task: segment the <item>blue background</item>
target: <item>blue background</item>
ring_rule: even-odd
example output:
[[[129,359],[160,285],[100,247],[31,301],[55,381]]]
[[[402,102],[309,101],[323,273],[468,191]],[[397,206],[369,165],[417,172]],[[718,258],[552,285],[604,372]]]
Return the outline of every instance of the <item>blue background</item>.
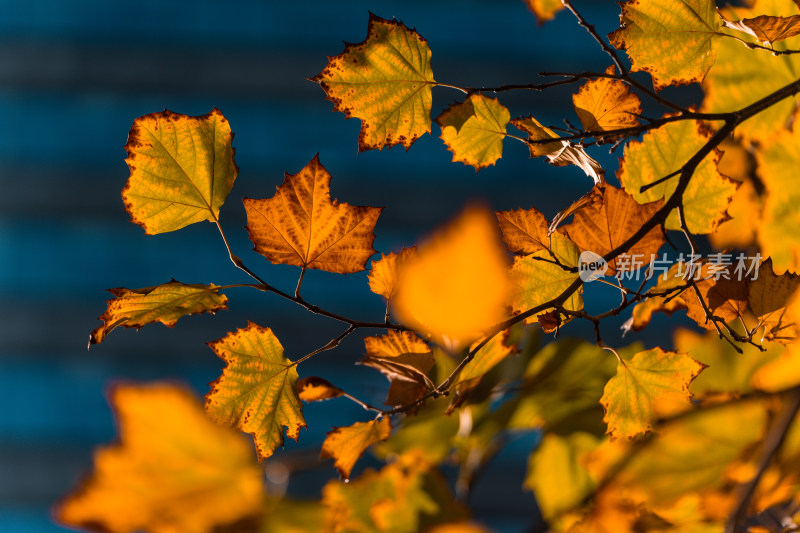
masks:
[[[426,36],[433,52],[432,67],[437,81],[467,86],[533,82],[538,71],[602,71],[610,61],[566,12],[542,27],[520,1],[296,1],[292,2],[141,0],[132,3],[101,0],[0,0],[0,347],[0,531],[39,532],[62,530],[50,521],[50,507],[91,470],[91,449],[113,439],[115,431],[104,393],[113,380],[176,380],[188,383],[200,397],[220,372],[221,363],[204,344],[252,321],[273,328],[293,360],[321,345],[343,330],[340,324],[311,314],[276,297],[242,289],[229,290],[230,312],[182,319],[174,330],[155,325],[140,330],[117,330],[101,345],[86,351],[86,343],[112,287],[144,287],[175,279],[190,283],[237,283],[249,280],[229,263],[216,229],[206,222],[152,238],[129,222],[119,195],[128,175],[123,148],[133,118],[164,109],[198,116],[217,106],[231,122],[240,174],[220,217],[236,253],[270,283],[291,292],[299,270],[270,264],[250,249],[241,197],[270,197],[286,171],[295,173],[317,153],[333,176],[333,196],[352,204],[386,206],[376,229],[375,247],[384,253],[415,242],[475,199],[501,210],[535,206],[550,216],[590,189],[592,183],[578,168],[552,168],[543,160],[530,160],[524,145],[506,139],[504,157],[496,166],[479,172],[451,160],[435,126],[406,153],[402,148],[357,154],[358,121],[333,112],[321,89],[305,79],[318,73],[346,41],[359,42],[365,38],[369,10],[384,18],[396,17]],[[521,531],[535,522],[534,499],[520,488],[533,438],[518,440],[498,457],[478,483],[472,503],[479,519],[501,531]],[[365,274],[343,276],[311,271],[304,281],[304,297],[321,306],[367,320],[381,320],[384,300],[368,291]],[[385,395],[385,381],[371,369],[352,366],[364,353],[361,333],[303,365],[300,375],[322,375],[378,405]],[[306,407],[309,429],[286,452],[316,464],[316,448],[328,429],[366,417],[363,411],[343,401]],[[576,123],[569,90],[506,93],[501,98],[515,116],[532,113],[545,124],[560,125],[562,116]],[[616,28],[619,13],[615,1],[578,3],[602,35]],[[323,480],[335,474],[328,462],[314,465],[291,489],[296,494],[316,496]],[[594,286],[587,291],[589,308],[617,301],[613,291]],[[434,89],[434,115],[462,96],[451,89]],[[589,150],[612,177],[617,159],[601,147]],[[610,323],[604,340],[619,345],[618,324]],[[562,333],[594,338],[586,327],[575,324]],[[666,342],[671,335],[664,327],[650,342]]]

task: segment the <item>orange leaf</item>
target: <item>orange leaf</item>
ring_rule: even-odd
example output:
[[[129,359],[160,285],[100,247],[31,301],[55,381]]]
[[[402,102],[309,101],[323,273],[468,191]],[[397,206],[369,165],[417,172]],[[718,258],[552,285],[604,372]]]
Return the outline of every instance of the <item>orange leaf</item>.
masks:
[[[753,18],[746,18],[736,21],[727,20],[721,12],[722,26],[736,30],[741,31],[754,37],[765,45],[772,45],[772,43],[790,38],[800,34],[800,15],[794,15],[789,17],[761,15]]]
[[[396,290],[398,278],[398,269],[403,263],[416,254],[416,247],[404,248],[398,253],[393,252],[386,255],[381,254],[381,258],[377,261],[373,260],[368,278],[370,290],[375,293],[384,296],[387,300],[391,300]]]
[[[529,254],[541,250],[548,250],[551,246],[551,236],[548,230],[548,223],[544,215],[534,208],[497,212],[496,214],[503,239],[513,253]]]
[[[81,487],[60,503],[55,512],[58,521],[68,526],[119,533],[147,530],[156,533],[184,532],[189,533],[209,533],[216,527],[259,513],[264,495],[263,475],[253,460],[252,447],[239,433],[211,422],[192,394],[184,388],[166,384],[148,385],[118,385],[111,390],[110,399],[117,418],[119,442],[95,451],[95,472]]]
[[[800,276],[788,273],[777,275],[773,272],[772,259],[768,259],[760,265],[757,279],[750,281],[748,298],[749,306],[763,330],[763,338],[767,340],[774,340],[783,344],[793,342],[800,331],[800,309],[797,300],[793,298],[800,287]]]
[[[286,264],[340,273],[352,273],[364,270],[367,261],[376,251],[371,247],[374,240],[373,230],[382,208],[349,205],[330,198],[331,176],[316,156],[296,175],[286,174],[284,183],[277,187],[276,195],[269,199],[244,199],[248,222],[246,227],[255,250],[273,263]]]
[[[712,314],[721,318],[727,323],[743,316],[747,308],[748,296],[748,285],[744,279],[739,280],[737,275],[731,267],[721,271],[719,277],[710,270],[712,265],[708,263],[700,265],[699,274],[700,280],[695,283],[704,301]],[[687,305],[687,316],[708,329],[716,329],[711,321],[706,321],[705,312],[694,290],[689,290],[682,296]],[[723,276],[728,275],[728,280]]]
[[[140,328],[149,323],[160,322],[169,327],[173,327],[181,316],[206,312],[214,313],[219,310],[227,309],[227,297],[219,293],[216,285],[189,285],[174,281],[157,286],[138,289],[117,288],[108,290],[116,297],[107,301],[107,311],[97,318],[105,323],[91,332],[89,344],[100,344],[112,330],[119,326]]]
[[[155,234],[177,230],[187,225],[205,220],[214,222],[218,220],[219,210],[233,186],[238,170],[234,162],[233,137],[229,124],[218,109],[214,108],[209,114],[197,118],[165,111],[142,116],[134,121],[125,148],[128,155],[126,161],[132,173],[122,193],[123,200],[133,222],[144,228],[147,234]]]
[[[537,18],[539,24],[542,24],[554,18],[557,12],[564,8],[564,6],[560,0],[524,0],[524,2]]]
[[[508,260],[497,231],[497,226],[490,213],[482,208],[469,207],[458,218],[436,234],[430,241],[419,247],[418,255],[405,263],[399,274],[399,282],[393,305],[394,312],[400,321],[430,336],[450,349],[457,349],[478,338],[484,330],[502,321],[510,290],[507,272]]]
[[[587,81],[573,97],[574,108],[585,130],[589,132],[598,132],[638,126],[637,118],[642,112],[639,98],[632,92],[627,84],[619,80],[607,78],[598,78]],[[615,70],[613,65],[606,70],[606,74],[613,74]]]
[[[209,347],[227,363],[221,376],[211,384],[211,389],[205,398],[205,408],[211,418],[218,423],[236,427],[253,435],[260,461],[270,456],[284,441],[284,425],[288,437],[297,440],[300,429],[306,427],[297,390],[298,375],[295,364],[284,356],[283,347],[270,329],[249,322],[247,327],[236,331],[219,340],[209,343]]]
[[[603,256],[623,243],[637,232],[648,219],[663,206],[663,199],[641,205],[628,193],[609,184],[594,187],[594,191],[602,195],[604,201],[583,208],[575,213],[573,222],[565,227],[570,237],[578,246],[581,251],[590,251]],[[649,262],[652,254],[656,254],[664,242],[664,238],[660,228],[656,227],[649,232],[637,243],[628,249],[627,254],[631,256],[643,255],[645,265]],[[609,269],[613,274],[621,268],[616,259],[609,262]]]
[[[363,454],[365,450],[375,443],[387,440],[392,428],[389,416],[380,419],[367,422],[360,422],[347,427],[338,427],[328,433],[321,449],[321,457],[327,457],[335,459],[335,465],[343,478],[348,479],[354,465]]]
[[[368,337],[364,339],[367,352],[362,364],[376,369],[385,375],[391,384],[385,404],[393,406],[406,405],[412,403],[422,397],[431,385],[430,381],[427,375],[435,363],[430,347],[421,339],[411,332],[391,331],[382,337]]]
[[[297,389],[299,397],[302,401],[309,402],[315,402],[339,397],[343,395],[343,391],[322,378],[316,377],[307,377],[299,380],[297,384]]]

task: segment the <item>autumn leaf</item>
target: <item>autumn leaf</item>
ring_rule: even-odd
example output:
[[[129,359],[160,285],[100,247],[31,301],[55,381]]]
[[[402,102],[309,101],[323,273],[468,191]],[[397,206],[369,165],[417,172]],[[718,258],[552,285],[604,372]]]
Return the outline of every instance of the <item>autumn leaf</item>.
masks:
[[[574,108],[586,132],[600,132],[634,127],[639,125],[637,118],[642,112],[640,101],[637,95],[632,93],[628,85],[620,80],[608,78],[589,79],[573,97]],[[614,74],[615,70],[613,65],[606,70],[606,74]]]
[[[427,375],[433,367],[434,359],[429,346],[412,332],[400,332],[393,330],[380,337],[368,337],[364,339],[367,355],[361,363],[376,369],[385,375],[391,384],[385,404],[392,406],[407,405],[413,403],[423,396],[432,385]]]
[[[746,18],[734,21],[727,19],[721,12],[720,15],[724,27],[740,31],[752,36],[765,45],[771,46],[775,42],[790,38],[800,34],[800,15],[795,15],[788,17],[762,15],[752,18]]]
[[[739,275],[732,266],[724,267],[706,262],[698,265],[696,278],[700,278],[695,284],[703,300],[711,314],[720,318],[726,323],[730,323],[736,319],[744,317],[748,302],[748,282],[744,279],[738,279]],[[699,325],[708,329],[716,329],[712,321],[706,319],[706,312],[694,290],[687,290],[682,296],[687,305],[687,316],[695,321]]]
[[[713,0],[662,0],[657,2],[642,0],[630,0],[621,4],[621,27],[610,34],[609,39],[612,45],[619,49],[626,50],[631,60],[633,71],[646,71],[652,75],[654,88],[658,90],[670,85],[683,85],[701,81],[714,63],[721,35],[719,31],[721,24],[716,15],[716,6]]]
[[[800,307],[794,297],[800,287],[800,276],[787,273],[777,276],[773,271],[773,264],[771,259],[767,259],[759,267],[757,278],[749,282],[748,304],[750,309],[758,321],[758,327],[762,328],[762,339],[771,340],[786,344],[794,341],[800,332]]]
[[[227,297],[219,292],[219,287],[214,285],[198,285],[184,284],[174,280],[157,286],[138,289],[115,288],[109,290],[115,297],[107,301],[107,310],[97,319],[104,321],[103,325],[95,329],[90,335],[89,345],[101,343],[110,332],[119,326],[140,328],[149,323],[160,322],[169,327],[173,327],[181,316],[206,312],[214,313],[219,310],[227,309]]]
[[[372,261],[368,279],[370,290],[375,293],[382,296],[390,301],[394,295],[397,287],[399,269],[409,258],[414,256],[417,251],[415,246],[408,248],[404,248],[398,253],[393,252],[386,255],[382,254],[380,259]]]
[[[641,205],[628,193],[609,184],[595,186],[593,191],[602,197],[602,202],[596,202],[575,212],[574,221],[564,228],[581,251],[589,251],[604,256],[628,240],[663,206],[663,201],[659,200]],[[664,238],[660,228],[655,227],[640,240],[628,249],[626,253],[630,256],[642,255],[647,263],[651,256],[656,254],[663,244]],[[609,262],[608,274],[631,268],[619,264],[616,259]]]
[[[533,142],[537,141],[544,141],[551,138],[558,139],[558,135],[549,128],[545,127],[534,118],[531,116],[510,120],[515,127],[528,134],[528,144],[530,157],[546,156],[549,163],[554,166],[575,165],[582,169],[586,175],[592,178],[597,185],[604,180],[604,171],[601,165],[587,154],[583,147],[574,145],[568,141],[560,140],[549,142]]]
[[[328,433],[321,449],[321,456],[335,459],[335,465],[340,474],[345,480],[349,479],[352,468],[367,448],[376,443],[388,439],[392,428],[389,416],[380,419],[367,422],[359,422],[347,427],[338,427]]]
[[[431,53],[426,40],[417,33],[396,20],[387,20],[370,13],[367,39],[359,44],[347,44],[343,52],[328,59],[328,64],[322,72],[311,79],[322,87],[328,99],[334,103],[334,111],[343,112],[347,118],[355,117],[360,119],[359,151],[388,147],[400,144],[407,149],[422,135],[431,131],[431,89],[435,84],[430,64]]]
[[[319,501],[305,500],[293,500],[286,497],[280,499],[274,498],[268,498],[265,504],[260,528],[257,533],[316,533],[322,531],[326,510]],[[230,533],[237,533],[241,530],[235,530]]]
[[[299,173],[292,175],[287,173],[283,184],[277,187],[276,195],[268,199],[243,199],[248,221],[246,228],[255,250],[273,263],[286,264],[338,273],[352,273],[364,270],[366,263],[376,251],[371,247],[375,237],[373,231],[382,208],[362,206],[353,206],[330,199],[331,176],[316,156]]]
[[[339,397],[343,395],[344,391],[333,385],[325,379],[317,377],[308,377],[300,379],[297,383],[297,389],[299,398],[305,402],[315,402]]]
[[[230,523],[259,512],[264,493],[263,474],[253,460],[252,448],[241,435],[208,419],[199,403],[189,391],[182,387],[159,383],[150,385],[117,385],[110,391],[110,401],[116,415],[120,442],[98,449],[95,453],[95,472],[83,485],[61,502],[55,512],[57,520],[66,526],[121,533],[145,530],[157,533],[183,532],[192,533],[210,533],[216,526]]]
[[[794,54],[775,56],[763,50],[747,50],[737,39],[725,38],[719,44],[716,61],[702,85],[706,94],[701,107],[702,112],[719,113],[735,111],[755,102],[797,79],[800,72],[800,55]],[[783,99],[744,122],[736,128],[736,135],[764,142],[774,134],[782,130],[794,111],[798,100],[797,95]],[[793,17],[800,14],[798,7],[793,0],[757,0],[750,9],[728,7],[724,10],[733,18],[751,18],[762,15],[784,15]],[[773,47],[776,51],[800,48],[800,36],[775,43]]]
[[[540,25],[554,18],[557,12],[564,8],[564,6],[560,0],[522,0],[536,17]]]
[[[601,402],[606,412],[604,420],[608,425],[608,432],[612,439],[621,438],[631,438],[648,431],[652,428],[652,423],[656,418],[670,416],[691,407],[689,384],[702,370],[704,366],[686,355],[657,348],[637,353],[630,361],[619,360],[616,375],[610,379],[605,388]]]
[[[534,208],[497,212],[496,214],[503,239],[511,252],[518,254],[530,254],[540,250],[548,250],[551,246],[551,237],[548,228],[548,223],[544,215]]]
[[[689,286],[685,276],[688,269],[685,263],[681,262],[672,265],[667,272],[657,276],[656,286],[650,288],[645,294],[646,298],[634,307],[630,319],[622,325],[623,335],[632,330],[638,331],[648,326],[654,313],[661,312],[671,315],[678,310],[687,309],[688,305],[682,296]]]
[[[253,435],[260,461],[270,456],[284,441],[284,425],[287,436],[296,440],[300,429],[306,427],[297,390],[298,375],[295,364],[284,356],[283,347],[270,329],[261,327],[251,322],[248,326],[209,344],[212,349],[226,364],[221,376],[211,384],[210,392],[205,396],[205,408],[211,418],[218,423],[236,427]]]
[[[484,330],[498,323],[504,318],[509,292],[507,275],[508,261],[492,215],[482,208],[468,207],[458,218],[436,233],[430,240],[419,247],[417,257],[408,260],[400,270],[398,286],[392,308],[398,319],[403,323],[433,337],[436,341],[453,350],[478,338]]]
[[[130,177],[122,192],[123,201],[132,221],[140,226],[150,235],[177,230],[193,223],[206,220],[217,223],[220,209],[232,187],[238,172],[234,159],[230,126],[219,110],[215,108],[208,114],[196,118],[167,111],[141,116],[134,121],[125,148],[128,156],[126,160],[131,172]]]
[[[452,105],[440,114],[435,120],[441,128],[441,137],[453,155],[453,161],[459,161],[472,166],[477,170],[492,165],[502,157],[503,142],[510,117],[509,111],[498,100],[478,94],[472,94],[465,101]]]
[[[670,123],[644,135],[641,141],[630,141],[626,147],[617,175],[624,188],[637,202],[644,203],[669,198],[675,191],[679,178],[675,176],[642,192],[640,188],[676,172],[707,142],[712,134],[695,121],[685,120]],[[726,217],[726,210],[737,187],[737,183],[719,173],[717,166],[720,156],[719,152],[715,151],[700,162],[696,168],[683,195],[683,204],[688,228],[693,233],[711,233]],[[666,221],[666,229],[681,229],[677,210],[672,210]]]
[[[455,408],[463,405],[470,395],[471,391],[477,387],[483,377],[505,359],[518,351],[517,345],[506,345],[511,330],[507,330],[495,336],[477,351],[473,357],[463,368],[453,384],[454,391],[450,405],[446,414],[450,414]],[[477,341],[470,349],[477,349]]]

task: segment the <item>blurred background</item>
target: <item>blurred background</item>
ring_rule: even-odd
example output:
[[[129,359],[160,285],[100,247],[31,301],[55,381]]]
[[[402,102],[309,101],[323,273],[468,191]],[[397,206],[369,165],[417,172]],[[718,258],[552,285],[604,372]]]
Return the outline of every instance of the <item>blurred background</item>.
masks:
[[[295,285],[299,269],[272,265],[253,252],[247,238],[241,197],[270,198],[286,172],[299,171],[316,153],[333,176],[332,196],[352,204],[386,206],[377,226],[376,250],[389,252],[414,243],[458,213],[467,202],[479,200],[497,210],[536,207],[550,217],[589,190],[592,182],[576,167],[552,168],[543,160],[530,160],[524,145],[506,139],[503,160],[481,172],[452,161],[436,126],[407,152],[401,148],[357,154],[358,121],[333,112],[320,87],[306,80],[323,69],[327,56],[342,52],[342,41],[359,42],[365,38],[369,10],[384,18],[396,17],[428,39],[437,81],[470,87],[535,82],[537,71],[602,71],[610,62],[567,12],[541,27],[521,0],[393,1],[140,0],[132,3],[102,0],[0,0],[0,413],[0,532],[62,532],[50,519],[50,507],[91,470],[91,449],[114,439],[115,431],[105,392],[114,380],[187,382],[201,398],[223,365],[205,344],[252,320],[275,331],[291,360],[310,352],[341,332],[341,326],[273,296],[243,289],[228,290],[230,310],[212,316],[183,317],[173,330],[156,324],[140,330],[115,330],[103,344],[86,351],[89,332],[97,326],[110,287],[142,288],[175,279],[188,283],[230,284],[249,280],[230,263],[214,225],[201,222],[174,233],[148,237],[126,214],[119,194],[128,176],[123,147],[133,119],[163,109],[198,116],[218,107],[232,124],[239,176],[220,217],[235,252],[264,279],[289,292]],[[477,485],[471,502],[479,520],[499,531],[523,531],[536,520],[534,497],[520,488],[534,437],[516,442],[496,458]],[[316,464],[316,451],[327,430],[369,417],[355,405],[339,400],[305,407],[309,429],[286,450],[317,465],[288,488],[293,495],[317,497],[324,481],[336,475],[329,462]],[[364,320],[381,320],[385,302],[368,290],[365,273],[346,276],[310,271],[304,281],[304,296],[317,305]],[[382,403],[386,382],[374,369],[352,366],[364,352],[361,332],[302,366],[300,375],[320,375],[373,403]],[[532,113],[545,124],[562,125],[563,116],[577,124],[567,90],[506,93],[501,98],[515,116]],[[603,35],[617,27],[619,11],[615,1],[575,2]],[[587,291],[589,309],[618,299],[613,290],[598,284]],[[461,97],[455,90],[435,88],[434,116]],[[607,148],[589,148],[612,181],[618,154],[609,156]],[[670,329],[652,325],[647,343],[669,343]],[[621,345],[617,323],[609,322],[604,340]],[[594,338],[582,325],[571,325],[562,334]]]

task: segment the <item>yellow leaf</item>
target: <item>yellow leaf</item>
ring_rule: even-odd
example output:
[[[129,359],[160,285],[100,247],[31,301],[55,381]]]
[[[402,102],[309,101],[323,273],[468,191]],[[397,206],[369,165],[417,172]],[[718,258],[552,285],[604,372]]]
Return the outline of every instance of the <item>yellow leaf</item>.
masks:
[[[327,457],[335,459],[335,465],[341,475],[345,480],[349,479],[352,468],[367,448],[376,443],[388,439],[392,428],[390,417],[384,417],[379,420],[375,420],[367,422],[359,422],[347,427],[338,427],[328,433],[321,449],[321,457]]]
[[[430,335],[438,342],[454,350],[478,338],[483,331],[504,319],[509,291],[506,253],[498,235],[497,226],[490,213],[479,207],[469,207],[456,219],[420,247],[417,257],[408,260],[401,269],[393,309],[399,320],[417,330]]]
[[[396,20],[386,20],[370,13],[367,39],[359,44],[347,44],[342,54],[331,57],[325,69],[311,80],[320,84],[329,100],[333,101],[335,110],[360,119],[359,151],[401,145],[408,149],[415,140],[431,130],[431,88],[435,85],[430,64],[431,53],[426,40],[417,33]]]
[[[630,438],[650,430],[655,419],[659,417],[671,416],[691,406],[689,384],[702,370],[705,366],[684,354],[673,352],[666,352],[658,348],[637,353],[630,361],[620,360],[617,369],[617,374],[608,381],[601,402],[606,412],[604,420],[608,425],[608,432],[613,439],[622,438]]]
[[[98,319],[105,323],[90,334],[90,344],[100,344],[112,330],[119,326],[140,328],[149,323],[160,322],[169,327],[173,327],[181,316],[206,312],[214,313],[219,310],[227,309],[227,297],[219,293],[216,285],[197,285],[183,284],[174,280],[158,286],[138,289],[117,288],[109,290],[115,297],[107,301],[107,310]]]
[[[221,376],[211,384],[211,389],[205,398],[205,408],[211,418],[218,423],[236,427],[253,435],[260,461],[270,456],[284,441],[284,425],[287,436],[296,440],[300,429],[306,427],[297,390],[298,375],[295,364],[284,356],[283,347],[270,329],[249,322],[247,327],[231,333],[219,340],[209,343],[210,347],[226,364]]]
[[[258,533],[318,533],[323,530],[323,524],[325,517],[325,509],[318,500],[291,500],[287,498],[278,499],[269,498],[264,506],[264,510],[261,527],[258,529]],[[236,530],[230,533],[235,533],[240,530]],[[247,532],[246,528],[242,533]]]
[[[506,330],[495,336],[477,351],[472,359],[466,364],[458,375],[453,385],[454,392],[452,396],[451,402],[446,414],[450,414],[458,407],[462,405],[469,398],[470,394],[479,384],[484,376],[505,359],[518,351],[517,345],[506,345],[511,330]],[[470,349],[475,349],[477,342]]]
[[[502,157],[503,142],[510,117],[509,111],[498,100],[478,94],[472,94],[465,101],[452,105],[440,114],[435,120],[441,128],[441,137],[453,155],[453,161],[459,161],[474,167],[476,171],[495,164],[496,160]]]
[[[575,212],[573,222],[564,228],[581,251],[590,251],[603,256],[632,237],[650,217],[664,205],[661,200],[644,204],[640,204],[628,193],[609,184],[595,186],[594,190],[602,199]],[[659,227],[655,227],[625,252],[630,256],[642,256],[644,264],[649,263],[651,256],[657,253],[665,240]],[[619,265],[617,258],[609,263],[607,273],[612,274],[622,270],[631,270],[633,262],[629,266]]]
[[[640,188],[677,171],[704,145],[712,134],[695,121],[685,120],[670,123],[644,135],[642,141],[631,141],[625,148],[624,156],[621,160],[618,176],[626,191],[640,203],[644,203],[669,198],[675,190],[679,177],[675,176],[641,193]],[[703,159],[697,167],[683,195],[684,210],[689,230],[693,233],[711,233],[726,217],[726,210],[737,187],[737,183],[719,173],[717,166],[720,154],[716,151]],[[666,221],[667,229],[681,229],[677,210],[672,210]]]
[[[422,397],[432,385],[427,375],[434,365],[434,360],[430,347],[421,339],[411,332],[400,332],[392,330],[382,337],[368,337],[364,339],[367,352],[367,356],[361,363],[376,369],[385,375],[391,384],[385,404],[392,406],[406,405],[412,403]]]
[[[239,433],[215,424],[207,418],[199,402],[184,388],[166,384],[147,385],[118,385],[111,390],[110,399],[117,418],[119,442],[95,451],[95,472],[81,487],[61,502],[56,511],[57,520],[67,526],[121,533],[145,530],[157,533],[202,533],[211,532],[215,526],[231,523],[259,512],[264,492],[263,475],[254,460],[251,446]]]
[[[523,0],[529,9],[533,12],[537,19],[539,24],[542,24],[554,18],[557,12],[564,8],[564,6],[560,0]]]
[[[701,81],[714,63],[719,42],[721,22],[717,19],[716,6],[713,0],[663,0],[657,1],[633,0],[621,4],[621,27],[609,35],[609,39],[616,48],[626,50],[631,60],[633,71],[646,71],[652,75],[654,87],[659,90],[669,85],[682,85]]]
[[[387,300],[391,300],[396,290],[398,278],[398,272],[400,265],[416,254],[416,247],[404,248],[398,253],[391,252],[387,255],[381,254],[381,259],[372,261],[368,279],[370,290],[375,293],[384,296]]]
[[[598,132],[633,127],[639,124],[637,118],[642,112],[639,98],[632,92],[627,84],[619,80],[607,78],[598,78],[587,81],[573,97],[574,108],[586,132]],[[616,71],[613,66],[606,70],[606,74],[612,74]]]
[[[215,108],[208,114],[197,118],[165,111],[142,116],[134,121],[125,148],[128,155],[126,161],[132,174],[121,194],[133,222],[139,225],[150,235],[177,230],[193,223],[207,220],[213,222],[218,220],[219,210],[232,187],[238,171],[234,161],[230,126],[219,110]]]
[[[722,23],[724,27],[740,31],[752,36],[765,45],[771,46],[775,42],[787,39],[800,34],[800,15],[795,15],[788,17],[762,15],[752,18],[746,18],[735,21],[729,20],[721,13]]]
[[[299,398],[305,402],[315,402],[339,397],[343,395],[344,391],[333,385],[328,381],[318,377],[308,377],[300,379],[297,383],[297,389]]]
[[[296,175],[285,174],[284,183],[278,187],[275,195],[268,199],[244,199],[248,222],[246,228],[256,251],[274,263],[292,265],[323,270],[336,273],[352,273],[364,270],[366,263],[376,251],[371,247],[375,237],[373,231],[382,208],[362,206],[353,206],[330,199],[331,176],[316,156]]]
[[[490,533],[488,530],[477,524],[465,522],[459,522],[457,523],[450,523],[437,526],[427,530],[426,533]]]
[[[721,250],[729,248],[736,248],[745,249],[754,245],[756,241],[757,230],[760,224],[762,209],[762,200],[750,180],[743,182],[734,194],[727,210],[731,219],[724,221],[709,235],[709,239],[714,248]]]
[[[548,250],[551,246],[551,237],[548,228],[548,223],[544,215],[534,208],[520,209],[513,211],[503,211],[496,214],[503,239],[513,253],[529,254],[541,250]]]
[[[604,171],[601,165],[587,154],[583,147],[574,145],[568,141],[559,140],[551,142],[537,143],[528,142],[530,157],[546,156],[549,163],[554,166],[575,165],[582,169],[586,175],[592,178],[596,184],[602,183],[604,176]],[[510,120],[515,127],[528,134],[528,141],[540,141],[560,137],[549,128],[545,127],[531,116]]]
[[[763,329],[762,338],[768,340],[774,340],[784,344],[792,342],[796,339],[800,330],[800,303],[795,296],[800,288],[800,276],[788,273],[777,276],[773,271],[772,261],[768,259],[760,265],[757,278],[749,282],[749,290],[748,301],[750,309],[758,321],[759,327]]]
[[[764,50],[748,50],[736,39],[726,38],[720,42],[715,63],[702,85],[706,94],[700,111],[713,113],[735,111],[749,105],[797,79],[800,75],[800,55],[795,54],[775,56]],[[736,134],[753,140],[766,141],[775,133],[783,128],[793,113],[798,100],[797,95],[782,100],[745,121],[736,130]],[[762,15],[781,15],[794,16],[800,14],[797,6],[793,0],[759,0],[749,9],[727,7],[727,12],[736,17],[741,18]],[[793,37],[774,45],[774,50],[800,49],[800,37]]]

